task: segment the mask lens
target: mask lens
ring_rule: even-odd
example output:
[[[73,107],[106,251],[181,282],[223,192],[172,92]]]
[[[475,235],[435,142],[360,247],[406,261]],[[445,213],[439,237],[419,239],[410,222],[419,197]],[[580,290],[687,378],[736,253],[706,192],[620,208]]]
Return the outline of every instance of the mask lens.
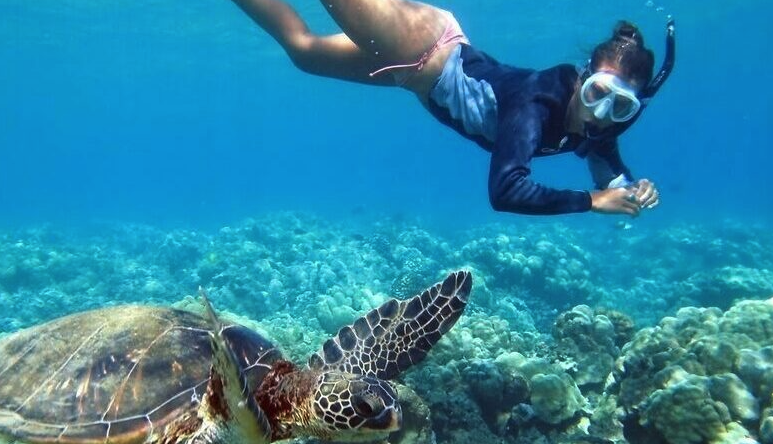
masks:
[[[610,89],[606,85],[601,82],[596,81],[589,84],[584,90],[584,99],[586,103],[594,103],[599,101],[605,97],[610,94]]]
[[[630,114],[635,105],[633,101],[629,97],[617,94],[615,98],[612,109],[612,114],[617,118],[622,118]]]

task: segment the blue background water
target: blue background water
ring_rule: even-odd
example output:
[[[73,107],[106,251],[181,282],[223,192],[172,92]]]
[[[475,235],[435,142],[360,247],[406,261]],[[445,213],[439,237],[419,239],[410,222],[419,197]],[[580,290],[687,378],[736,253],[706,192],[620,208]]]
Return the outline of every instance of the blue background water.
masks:
[[[721,322],[715,310],[685,309],[662,330],[624,352],[609,343],[655,323],[685,306],[730,307],[736,299],[769,299],[773,291],[773,198],[770,190],[772,73],[769,65],[773,3],[768,0],[719,1],[669,0],[648,7],[644,0],[446,1],[435,3],[454,12],[475,45],[508,63],[537,68],[584,60],[594,44],[608,37],[617,18],[639,23],[661,63],[666,13],[677,18],[678,52],[677,68],[643,118],[622,138],[623,155],[637,176],[653,179],[661,188],[663,205],[634,222],[634,230],[614,230],[620,217],[577,215],[541,219],[492,212],[486,193],[489,154],[433,120],[411,95],[395,88],[375,88],[308,76],[295,69],[277,45],[227,0],[0,0],[0,302],[0,336],[69,313],[121,303],[173,304],[203,285],[217,308],[251,319],[298,364],[332,333],[390,297],[409,298],[451,269],[466,268],[476,273],[471,307],[421,366],[402,376],[429,405],[438,442],[549,442],[585,427],[599,441],[618,441],[623,429],[608,426],[603,411],[584,423],[555,425],[555,417],[527,420],[532,407],[514,408],[525,378],[495,364],[511,362],[515,352],[556,365],[548,374],[574,377],[593,409],[603,400],[606,413],[628,411],[627,423],[640,433],[639,414],[664,387],[639,385],[635,380],[664,381],[658,365],[643,370],[642,361],[680,366],[673,387],[696,383],[707,398],[678,404],[674,415],[700,410],[700,418],[649,422],[650,433],[668,434],[656,427],[678,424],[675,434],[725,431],[702,406],[712,405],[747,436],[759,433],[748,400],[770,415],[769,389],[756,398],[732,384],[734,396],[711,399],[702,381],[720,371],[726,381],[729,350],[760,351],[773,344],[769,303],[738,304]],[[553,186],[587,188],[591,183],[585,164],[572,154],[534,161],[535,178]],[[315,31],[335,32],[335,27],[318,2],[292,0]],[[563,312],[579,303],[617,311],[614,332],[607,317]],[[643,399],[610,407],[605,401],[628,382]],[[618,357],[636,365],[635,371],[617,372],[618,384],[606,384]],[[14,387],[17,374],[5,367],[0,347],[0,387]],[[739,363],[739,374],[752,391],[759,373]],[[486,423],[486,418],[507,421],[508,429]],[[769,371],[769,359],[758,358],[760,372]],[[708,360],[705,368],[691,362],[696,356]],[[181,302],[200,310],[193,298]]]
[[[451,224],[494,219],[486,194],[488,154],[434,121],[410,94],[397,89],[368,87],[308,76],[295,69],[275,43],[228,1],[0,0],[0,218],[2,225],[116,219],[167,225],[214,226],[273,209],[309,210],[332,216],[376,213],[419,215]],[[653,179],[663,191],[662,207],[641,221],[737,217],[771,221],[773,202],[767,177],[772,159],[770,126],[773,74],[769,65],[773,3],[766,1],[729,2],[672,0],[662,3],[663,13],[639,0],[517,2],[453,0],[435,3],[454,11],[473,43],[507,63],[536,68],[583,60],[593,45],[607,36],[617,18],[628,18],[639,24],[661,63],[665,12],[676,16],[678,27],[678,62],[674,73],[644,117],[623,137],[623,155],[636,175]],[[583,162],[567,155],[534,162],[535,177],[555,186],[586,188],[591,184]],[[293,2],[315,30],[333,33],[335,26],[317,2]],[[573,222],[595,224],[599,220],[575,215]]]

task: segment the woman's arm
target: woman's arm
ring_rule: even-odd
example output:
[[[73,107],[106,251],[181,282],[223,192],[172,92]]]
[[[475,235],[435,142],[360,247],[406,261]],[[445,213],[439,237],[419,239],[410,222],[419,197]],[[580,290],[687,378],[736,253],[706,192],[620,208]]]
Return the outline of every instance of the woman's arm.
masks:
[[[588,165],[595,185],[597,189],[602,190],[611,187],[616,187],[629,185],[634,183],[634,179],[629,168],[623,162],[619,152],[617,139],[615,139],[596,146],[590,149],[587,155]]]
[[[590,151],[588,155],[589,167],[597,188],[601,189],[626,187],[635,191],[636,201],[642,208],[651,208],[659,205],[659,192],[653,183],[647,179],[635,180],[629,169],[622,161],[618,147],[617,138]]]
[[[510,113],[499,121],[497,140],[492,151],[492,156],[489,180],[489,195],[492,206],[495,210],[537,215],[550,215],[591,211],[609,214],[624,214],[634,216],[638,215],[641,208],[636,199],[635,190],[624,188],[615,188],[591,193],[583,190],[563,190],[551,188],[537,183],[530,179],[530,162],[541,141],[542,122],[548,111],[535,106]]]
[[[587,191],[575,190],[562,190],[548,187],[530,180],[531,171],[530,166],[531,160],[541,140],[543,116],[548,111],[533,107],[514,111],[500,118],[496,142],[492,151],[489,179],[489,196],[492,207],[498,211],[538,215],[549,215],[589,211],[591,207],[591,196]]]

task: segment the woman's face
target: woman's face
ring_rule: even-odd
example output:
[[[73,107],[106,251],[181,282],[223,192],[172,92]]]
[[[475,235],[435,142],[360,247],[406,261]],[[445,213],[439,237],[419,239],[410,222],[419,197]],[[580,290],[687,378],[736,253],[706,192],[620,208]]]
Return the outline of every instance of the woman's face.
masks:
[[[609,112],[605,113],[601,119],[594,114],[594,108],[585,105],[580,98],[580,90],[583,84],[579,84],[574,95],[574,105],[576,108],[574,114],[579,121],[574,123],[574,127],[583,128],[588,124],[600,130],[602,130],[616,123],[613,121]],[[634,93],[638,94],[642,88],[635,80],[626,78],[621,74],[617,66],[610,63],[602,63],[594,73],[603,72],[611,74],[615,76],[631,88]],[[598,94],[603,96],[606,92],[602,86]]]

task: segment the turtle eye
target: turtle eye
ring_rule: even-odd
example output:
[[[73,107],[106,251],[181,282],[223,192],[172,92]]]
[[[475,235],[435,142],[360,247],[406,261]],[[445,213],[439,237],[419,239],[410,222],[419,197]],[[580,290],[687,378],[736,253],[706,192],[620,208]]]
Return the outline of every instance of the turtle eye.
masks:
[[[368,397],[358,395],[352,396],[352,406],[357,413],[357,414],[367,418],[371,418],[376,416],[381,413],[382,408],[375,400]]]

